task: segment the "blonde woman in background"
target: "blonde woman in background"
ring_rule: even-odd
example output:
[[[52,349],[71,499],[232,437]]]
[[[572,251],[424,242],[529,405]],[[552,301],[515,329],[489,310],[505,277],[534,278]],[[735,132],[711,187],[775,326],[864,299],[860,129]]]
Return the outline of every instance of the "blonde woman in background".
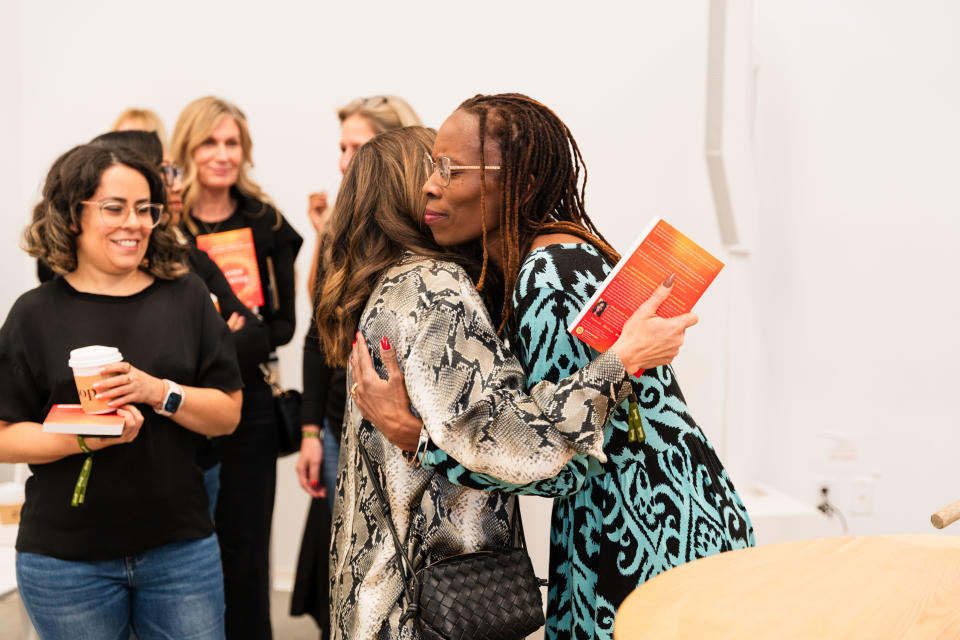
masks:
[[[126,131],[133,130],[150,131],[155,132],[160,140],[166,154],[168,144],[168,140],[166,130],[162,121],[158,114],[149,109],[143,108],[127,108],[119,114],[114,123],[110,129],[112,131]]]
[[[303,534],[291,609],[292,615],[311,614],[326,635],[328,629],[327,582],[328,551],[330,544],[330,515],[335,493],[340,434],[346,393],[344,369],[328,366],[320,348],[315,321],[311,320],[311,326],[304,340],[303,369],[302,421],[304,435],[296,468],[301,487],[313,497]],[[379,134],[407,126],[422,125],[419,117],[406,101],[396,96],[382,95],[355,99],[337,110],[341,131],[339,168],[343,174],[355,152],[364,144]],[[309,217],[317,233],[316,249],[320,247],[320,237],[328,221],[330,208],[326,193],[321,191],[309,195]],[[308,278],[308,290],[313,301],[318,253],[315,249]]]
[[[303,241],[248,173],[252,165],[252,143],[246,117],[235,105],[215,97],[203,97],[186,106],[177,120],[170,148],[174,163],[184,168],[181,226],[193,242],[200,235],[249,228],[252,233],[264,302],[257,310],[268,328],[272,349],[287,343],[293,336],[295,325],[294,260]],[[235,434],[220,443],[221,464],[220,489],[214,517],[222,554],[226,602],[226,632],[231,640],[246,638],[267,639],[272,637],[269,610],[269,546],[276,477],[277,428],[271,391],[257,367],[242,368],[244,387],[242,418]]]

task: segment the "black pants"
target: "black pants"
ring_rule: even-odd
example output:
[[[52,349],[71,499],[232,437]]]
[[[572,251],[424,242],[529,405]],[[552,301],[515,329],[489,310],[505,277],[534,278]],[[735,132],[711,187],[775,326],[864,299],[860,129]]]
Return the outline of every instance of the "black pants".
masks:
[[[235,433],[220,441],[221,465],[220,490],[215,513],[216,532],[219,538],[223,568],[226,605],[226,636],[228,640],[263,640],[272,638],[270,619],[270,583],[269,560],[270,537],[275,494],[277,449],[275,417],[269,388],[262,384],[245,387],[241,421]]]

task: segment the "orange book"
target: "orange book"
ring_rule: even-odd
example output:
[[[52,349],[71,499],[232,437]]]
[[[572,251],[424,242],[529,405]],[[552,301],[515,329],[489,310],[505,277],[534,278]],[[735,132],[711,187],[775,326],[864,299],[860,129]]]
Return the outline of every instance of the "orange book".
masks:
[[[654,218],[632,247],[615,266],[580,313],[568,326],[568,331],[598,351],[606,351],[618,338],[625,322],[668,276],[675,274],[676,278],[671,295],[659,306],[658,315],[667,318],[689,312],[725,265],[661,218]]]
[[[232,289],[240,301],[249,308],[263,306],[264,300],[251,228],[246,227],[241,229],[196,236],[197,247],[207,253],[223,272]]]
[[[54,404],[43,421],[42,430],[46,432],[73,434],[78,434],[84,436],[118,436],[122,433],[124,418],[116,413],[98,414],[88,414],[83,411],[82,404]]]

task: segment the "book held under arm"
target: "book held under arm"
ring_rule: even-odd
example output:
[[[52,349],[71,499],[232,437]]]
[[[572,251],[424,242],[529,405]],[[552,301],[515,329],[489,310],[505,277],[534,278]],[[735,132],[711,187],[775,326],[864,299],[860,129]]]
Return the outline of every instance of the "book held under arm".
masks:
[[[654,218],[635,243],[614,267],[579,314],[568,326],[568,331],[598,351],[603,353],[617,340],[626,321],[669,275],[676,275],[670,296],[661,304],[657,314],[665,318],[674,317],[690,311],[723,267],[723,263],[661,218]]]
[[[42,430],[46,432],[72,434],[101,437],[120,436],[124,425],[124,418],[116,413],[98,414],[86,414],[80,404],[54,404],[44,420]]]

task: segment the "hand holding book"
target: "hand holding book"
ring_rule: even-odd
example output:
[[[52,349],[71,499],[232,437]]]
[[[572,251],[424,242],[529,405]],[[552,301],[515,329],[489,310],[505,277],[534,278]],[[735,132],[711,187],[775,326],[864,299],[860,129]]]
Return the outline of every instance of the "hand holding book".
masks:
[[[578,315],[567,327],[570,332],[601,353],[617,345],[616,350],[628,371],[635,371],[634,362],[640,362],[638,375],[645,369],[670,363],[683,343],[684,330],[697,322],[697,317],[689,312],[723,267],[723,263],[662,219],[654,218],[632,247],[613,268]],[[631,335],[635,335],[634,344],[629,344]]]
[[[624,325],[619,337],[610,348],[622,361],[627,371],[639,376],[644,370],[670,363],[677,355],[683,343],[685,330],[699,322],[695,313],[686,313],[670,318],[664,318],[656,314],[658,310],[671,294],[675,276],[671,275],[653,293],[629,318]]]
[[[116,408],[116,413],[94,415],[85,413],[80,405],[70,404],[54,404],[43,421],[42,428],[45,432],[86,436],[87,447],[95,451],[109,446],[131,442],[136,438],[144,421],[143,416],[137,407],[131,404],[125,404]]]

